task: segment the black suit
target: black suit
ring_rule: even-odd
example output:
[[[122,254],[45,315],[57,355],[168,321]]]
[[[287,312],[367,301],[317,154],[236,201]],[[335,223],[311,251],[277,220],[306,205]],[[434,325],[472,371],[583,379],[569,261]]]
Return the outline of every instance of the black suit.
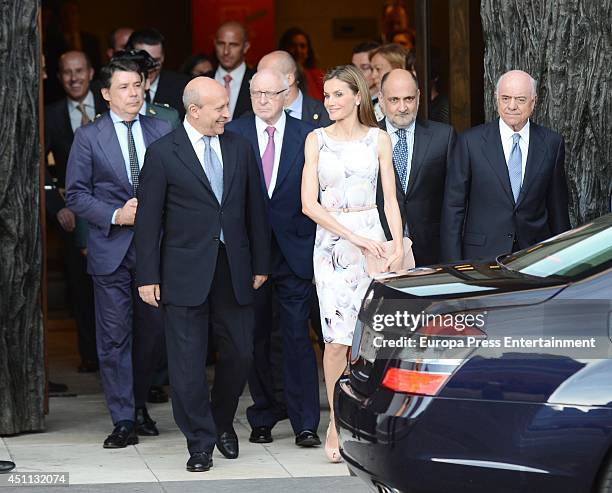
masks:
[[[417,120],[415,124],[414,145],[406,193],[402,188],[396,168],[394,165],[397,196],[402,222],[402,230],[407,224],[409,236],[413,242],[413,250],[416,266],[430,265],[439,262],[440,242],[440,220],[445,181],[447,161],[452,149],[455,138],[455,132],[451,126],[427,120]],[[377,204],[382,225],[388,240],[393,239],[384,213],[384,199],[380,177],[377,188]],[[386,118],[379,122],[381,129],[386,130]]]
[[[190,453],[213,450],[216,432],[232,431],[232,423],[240,395],[244,387],[252,359],[253,345],[253,303],[252,275],[269,273],[270,231],[257,163],[250,144],[243,138],[229,132],[220,136],[223,171],[223,197],[220,205],[182,125],[150,146],[140,175],[139,206],[136,219],[137,285],[160,284],[165,316],[168,359],[174,416],[179,427],[186,436]],[[209,313],[216,347],[219,353],[210,405],[205,374],[205,360],[208,338]],[[225,244],[219,242],[222,228]]]
[[[252,110],[252,105],[250,95],[250,81],[257,71],[246,66],[246,70],[241,82],[235,108],[232,114],[232,119],[236,119],[241,117],[245,113]],[[204,75],[214,79],[215,77],[216,71],[211,71]]]
[[[301,120],[308,122],[318,127],[327,127],[332,123],[329,117],[329,115],[322,102],[319,101],[303,93],[302,116]]]
[[[183,92],[186,85],[189,81],[189,77],[181,73],[169,70],[162,70],[160,73],[157,89],[154,96],[153,102],[160,104],[167,104],[178,111],[181,119],[185,116],[185,109],[182,100]]]
[[[74,136],[71,124],[68,107],[68,101],[66,97],[45,107],[45,155],[52,151],[54,157],[55,165],[53,169],[56,181],[54,185],[51,179],[51,167],[47,167],[46,174],[46,185],[53,188],[48,189],[46,196],[47,211],[52,218],[52,222],[60,232],[64,249],[63,255],[64,269],[71,305],[71,309],[77,325],[79,353],[82,361],[94,364],[97,360],[94,312],[93,287],[91,278],[87,272],[86,258],[81,253],[80,248],[76,241],[75,232],[67,232],[63,230],[57,221],[57,213],[66,206],[64,198],[57,189],[65,189],[66,167]],[[106,105],[99,92],[94,94],[94,101],[95,113],[106,112]]]
[[[508,171],[500,136],[499,118],[492,122],[472,128],[459,136],[448,166],[441,228],[442,260],[491,259],[498,255],[524,248],[569,229],[568,196],[564,167],[564,140],[559,134],[530,121],[528,155],[521,190],[516,203],[513,198]]]
[[[56,165],[53,168],[53,174],[57,181],[58,188],[65,188],[65,183],[66,167],[74,136],[69,115],[67,97],[45,106],[45,155],[52,151]],[[107,105],[101,96],[100,92],[92,88],[94,99],[95,114],[98,114],[107,111]]]

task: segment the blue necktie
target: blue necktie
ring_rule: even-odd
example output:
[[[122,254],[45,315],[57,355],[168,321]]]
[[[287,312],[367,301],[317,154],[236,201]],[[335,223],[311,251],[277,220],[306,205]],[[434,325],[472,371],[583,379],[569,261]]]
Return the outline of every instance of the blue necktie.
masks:
[[[202,136],[205,144],[204,157],[204,170],[207,176],[214,194],[219,204],[221,204],[223,192],[223,167],[216,153],[212,148],[210,143],[211,137],[209,136]],[[220,235],[220,239],[223,243],[224,239],[223,231],[221,229]]]
[[[514,132],[513,137],[513,144],[507,164],[511,187],[515,203],[516,203],[521,189],[522,167],[522,156],[519,144],[520,138],[520,134]]]
[[[396,133],[398,140],[393,149],[393,161],[399,177],[404,193],[407,189],[408,171],[408,148],[406,138],[406,129],[398,129]]]

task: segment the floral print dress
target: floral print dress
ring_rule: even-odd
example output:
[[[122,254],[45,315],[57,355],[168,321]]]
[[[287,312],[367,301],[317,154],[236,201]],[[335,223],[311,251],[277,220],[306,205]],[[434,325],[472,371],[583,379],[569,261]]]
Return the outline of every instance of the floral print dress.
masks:
[[[323,128],[315,129],[319,144],[318,176],[319,184],[319,201],[337,221],[356,234],[379,241],[386,241],[375,204],[379,164],[378,157],[379,128],[370,128],[366,136],[359,140],[339,141],[329,137]],[[325,342],[351,345],[357,316],[362,300],[371,280],[366,271],[365,258],[360,249],[348,240],[341,238],[318,225],[313,256],[316,287],[319,300],[322,330]],[[341,208],[365,209],[345,212]]]

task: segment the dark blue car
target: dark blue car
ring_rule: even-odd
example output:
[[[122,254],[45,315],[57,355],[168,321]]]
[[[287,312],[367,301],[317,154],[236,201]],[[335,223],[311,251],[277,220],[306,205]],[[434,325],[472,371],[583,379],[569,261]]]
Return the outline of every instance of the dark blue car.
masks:
[[[612,242],[612,213],[564,234],[493,262],[458,264],[419,269],[374,280],[365,296],[357,324],[348,372],[336,385],[334,403],[342,455],[351,471],[379,490],[415,493],[504,492],[567,493],[612,492]]]

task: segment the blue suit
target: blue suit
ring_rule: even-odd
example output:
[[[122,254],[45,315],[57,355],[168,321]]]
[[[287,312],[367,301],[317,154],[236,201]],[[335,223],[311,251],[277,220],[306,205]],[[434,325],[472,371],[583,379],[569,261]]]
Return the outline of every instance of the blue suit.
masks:
[[[133,189],[128,178],[126,166],[111,117],[108,112],[91,124],[77,129],[67,164],[66,187],[66,203],[69,208],[88,222],[88,271],[93,278],[96,316],[96,335],[101,378],[109,410],[114,423],[125,420],[134,420],[135,408],[144,406],[152,372],[158,358],[160,338],[163,332],[162,316],[159,310],[144,304],[139,297],[134,284],[135,253],[133,228],[111,225],[113,213],[133,197]],[[140,115],[140,123],[146,147],[171,130],[170,124],[163,120]]]
[[[312,260],[316,228],[316,224],[302,213],[301,194],[301,184],[304,161],[304,143],[309,132],[314,129],[312,125],[287,116],[281,149],[276,149],[280,154],[276,184],[270,198],[264,181],[254,114],[231,122],[225,127],[228,131],[239,133],[251,143],[260,167],[261,186],[265,193],[272,232],[272,266],[270,278],[256,293],[255,307],[256,321],[253,369],[249,378],[249,387],[255,404],[246,411],[251,427],[265,426],[272,427],[287,414],[296,434],[306,430],[316,431],[319,423],[319,390],[316,360],[309,336],[308,322],[312,292],[313,265]],[[282,372],[284,383],[284,396],[274,396],[274,378],[270,357],[270,334],[275,314],[282,337]],[[283,404],[286,400],[286,412]]]

